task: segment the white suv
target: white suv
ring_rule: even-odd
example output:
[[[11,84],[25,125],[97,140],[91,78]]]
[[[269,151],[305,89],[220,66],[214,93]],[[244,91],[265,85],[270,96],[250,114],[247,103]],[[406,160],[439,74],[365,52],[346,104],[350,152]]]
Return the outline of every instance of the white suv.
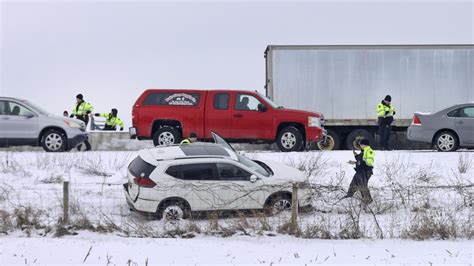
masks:
[[[192,211],[205,211],[228,210],[253,209],[283,210],[291,208],[291,200],[292,182],[299,183],[298,203],[301,208],[311,204],[311,192],[302,172],[281,163],[253,161],[235,152],[222,138],[213,134],[217,144],[209,143],[198,143],[177,145],[141,150],[138,156],[130,164],[128,170],[128,183],[124,184],[125,193],[127,202],[131,209],[141,212],[155,214],[160,218],[173,219],[185,218],[189,217]]]

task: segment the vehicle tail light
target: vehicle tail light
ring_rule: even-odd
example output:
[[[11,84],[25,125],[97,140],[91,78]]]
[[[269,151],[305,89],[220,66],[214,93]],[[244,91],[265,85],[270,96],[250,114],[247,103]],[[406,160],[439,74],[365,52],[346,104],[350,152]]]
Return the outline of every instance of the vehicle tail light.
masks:
[[[139,114],[137,111],[133,110],[132,113],[132,122],[133,126],[136,126],[138,124]]]
[[[416,115],[414,115],[412,123],[414,125],[421,125],[421,121],[419,117]]]
[[[139,186],[144,187],[151,188],[156,186],[157,185],[154,181],[149,178],[145,177],[135,177],[134,179],[134,183]]]

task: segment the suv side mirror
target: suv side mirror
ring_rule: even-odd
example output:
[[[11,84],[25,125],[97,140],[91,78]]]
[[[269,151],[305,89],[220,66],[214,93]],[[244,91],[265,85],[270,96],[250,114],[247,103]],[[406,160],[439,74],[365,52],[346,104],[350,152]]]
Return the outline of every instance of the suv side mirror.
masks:
[[[27,112],[23,115],[28,119],[33,118],[35,115],[34,114],[30,112]]]
[[[255,175],[251,175],[250,178],[250,182],[255,183],[258,179],[259,178]]]
[[[267,110],[267,109],[264,104],[260,103],[259,103],[257,107],[258,111],[261,112],[266,112]]]

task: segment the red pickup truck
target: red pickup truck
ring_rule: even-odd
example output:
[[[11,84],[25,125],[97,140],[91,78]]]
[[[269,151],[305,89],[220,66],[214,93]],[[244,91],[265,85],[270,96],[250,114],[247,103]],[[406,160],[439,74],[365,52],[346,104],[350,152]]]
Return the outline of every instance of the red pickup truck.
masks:
[[[303,111],[286,109],[278,106],[266,97],[255,92],[232,90],[187,90],[151,89],[143,92],[133,107],[132,114],[133,127],[129,130],[132,138],[145,139],[153,139],[155,146],[177,143],[184,137],[188,137],[191,132],[195,132],[200,140],[212,140],[211,131],[215,132],[231,142],[264,143],[271,143],[276,142],[281,151],[296,151],[304,149],[305,144],[321,140],[323,135],[322,123],[323,119],[322,114]]]

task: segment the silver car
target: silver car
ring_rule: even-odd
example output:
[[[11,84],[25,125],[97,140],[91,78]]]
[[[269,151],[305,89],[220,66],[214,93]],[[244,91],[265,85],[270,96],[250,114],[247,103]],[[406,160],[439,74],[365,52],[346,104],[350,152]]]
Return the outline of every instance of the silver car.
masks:
[[[413,119],[412,123],[408,130],[407,136],[409,140],[422,142],[431,143],[440,151],[454,151],[461,147],[474,147],[474,103],[467,103],[453,106],[432,114],[419,113],[415,113]]]
[[[26,100],[4,97],[0,97],[0,146],[4,147],[24,145],[37,146],[42,146],[45,151],[52,152],[56,152],[67,151],[76,147],[87,139],[86,126],[83,121],[62,116],[53,116],[41,108]]]

